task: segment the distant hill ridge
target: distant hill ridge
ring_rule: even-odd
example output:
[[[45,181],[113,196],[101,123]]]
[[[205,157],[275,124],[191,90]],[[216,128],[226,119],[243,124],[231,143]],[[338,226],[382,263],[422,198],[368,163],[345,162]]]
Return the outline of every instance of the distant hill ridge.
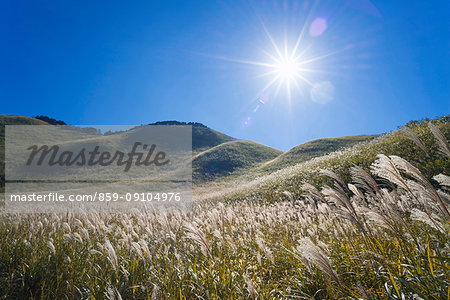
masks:
[[[148,124],[149,125],[176,125],[181,126],[186,125],[194,127],[210,128],[205,125],[199,122],[185,122],[173,120],[169,120],[167,121],[160,121]],[[67,123],[61,120],[57,120],[53,118],[46,116],[42,115],[38,115],[34,117],[34,118],[45,122],[51,125],[68,125]]]
[[[149,125],[168,125],[181,126],[185,125],[192,126],[192,149],[194,154],[204,151],[208,149],[216,146],[223,143],[235,140],[235,138],[233,138],[220,132],[211,129],[205,125],[201,123],[197,122],[185,122],[173,120],[166,121],[160,121],[148,124]],[[15,116],[16,119],[8,118],[13,124],[17,124],[21,122],[25,122],[24,119],[31,120],[36,119],[52,125],[68,125],[64,121],[58,120],[47,116],[39,115],[33,118]],[[113,135],[121,132],[105,132],[104,136]],[[83,130],[91,130],[89,127]],[[94,132],[91,133],[95,134]]]
[[[241,140],[233,140],[233,141],[222,143],[216,146],[194,156],[192,163],[194,182],[208,181],[229,175],[236,171],[241,173],[254,167],[261,163],[269,161],[277,157],[283,153],[282,151],[251,141]]]
[[[153,122],[147,125],[171,125],[178,126],[187,125],[192,126],[192,149],[193,159],[192,164],[194,181],[198,183],[212,181],[222,178],[256,170],[263,173],[271,173],[280,169],[320,156],[366,141],[373,139],[376,135],[354,136],[314,140],[297,146],[286,152],[281,151],[255,142],[237,139],[220,132],[214,130],[199,122],[185,122],[173,120]],[[4,125],[25,124],[38,124],[67,125],[64,121],[41,115],[31,118],[22,116],[0,115],[1,141],[2,148],[0,152],[4,151]],[[4,162],[1,158],[0,168],[4,166]],[[82,128],[84,132],[92,128]],[[110,134],[104,133],[105,137]],[[113,134],[122,134],[118,132]]]
[[[53,119],[55,118],[49,118],[51,117],[40,115],[38,115],[34,117],[34,118],[45,122],[51,125],[67,125],[64,121]]]
[[[210,128],[205,125],[201,123],[197,122],[182,122],[174,120],[170,120],[172,121],[160,121],[148,124],[149,125],[179,125],[177,126],[188,125],[193,127]]]

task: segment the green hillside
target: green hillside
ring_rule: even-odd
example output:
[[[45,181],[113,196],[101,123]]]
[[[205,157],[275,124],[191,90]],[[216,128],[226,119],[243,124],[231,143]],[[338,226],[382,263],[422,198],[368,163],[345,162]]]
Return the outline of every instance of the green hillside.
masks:
[[[194,156],[192,164],[193,168],[193,177],[195,181],[205,181],[219,178],[230,174],[237,170],[242,171],[254,167],[259,163],[271,160],[283,153],[284,152],[250,141],[240,140],[233,141],[221,144],[206,151],[200,153]]]
[[[0,115],[0,193],[3,193],[4,189],[5,175],[4,176],[5,164],[5,125],[49,125],[45,122],[34,118],[14,115]]]
[[[147,125],[164,125],[183,126],[187,125],[192,126],[192,149],[194,154],[201,152],[218,145],[227,142],[234,140],[234,138],[217,131],[211,129],[201,123],[195,122],[182,122],[172,120],[174,121],[161,121],[149,124]]]
[[[254,142],[238,140],[222,143],[193,156],[195,176],[207,181],[194,189],[195,203],[191,212],[177,214],[151,211],[131,214],[75,213],[27,214],[2,214],[0,220],[0,293],[2,299],[52,298],[63,299],[94,298],[127,299],[166,298],[283,299],[287,298],[316,299],[430,299],[448,299],[450,277],[448,264],[449,250],[448,175],[450,171],[450,120],[448,116],[440,119],[409,122],[403,129],[361,141],[353,146],[295,164],[294,160],[303,155],[309,147],[313,153],[326,153],[336,144],[313,142],[294,148],[289,155]],[[140,133],[138,128],[108,136],[92,136],[87,139],[94,143],[103,138],[114,148],[127,144],[127,136]],[[201,136],[205,147],[220,141],[220,136],[213,134],[213,143],[206,138],[212,131],[202,128]],[[284,157],[287,166],[277,171],[262,171],[264,165],[275,164]],[[342,142],[348,146],[354,140],[345,136]],[[39,126],[33,126],[25,136],[36,137],[31,132]],[[224,180],[208,181],[217,177]]]
[[[200,127],[192,126],[192,143],[193,153],[197,153],[216,146],[226,142],[229,142],[233,140],[233,138],[229,136],[219,132],[206,127]]]
[[[5,125],[49,125],[46,122],[33,118],[21,116],[13,115],[0,115],[0,166],[1,164],[3,170],[4,164],[4,154],[5,134]]]
[[[6,125],[48,125],[48,123],[38,119],[29,117],[14,115],[0,115],[0,126],[3,130],[5,124]]]
[[[209,164],[208,170],[211,169],[211,164],[215,164],[218,160],[217,168],[217,172],[222,175],[236,168],[253,165],[253,163],[265,160],[267,158],[271,159],[279,155],[278,151],[255,143],[247,142],[238,142],[232,147],[223,147],[225,155],[231,159],[228,163],[220,159],[217,160],[211,153],[217,153],[213,151],[195,161],[200,164],[197,166],[202,179],[206,173],[203,169]],[[164,121],[155,123],[149,125],[192,125],[192,145],[193,155],[206,151],[219,145],[234,140],[229,136],[211,129],[200,123],[189,123],[173,121]],[[49,123],[39,119],[21,116],[0,115],[0,170],[1,192],[4,188],[4,175],[5,161],[4,157],[5,145],[5,125],[49,125]],[[95,135],[87,137],[93,142],[98,138],[102,139],[107,138],[110,144],[118,146],[124,143],[128,135],[136,130],[131,130],[124,132],[118,132],[105,137]],[[237,152],[236,145],[242,145],[242,155]],[[78,138],[83,139],[86,133],[80,131]],[[271,149],[274,153],[266,153],[261,148]],[[51,121],[57,121],[51,118],[40,116]],[[60,124],[58,123],[52,122],[52,124]],[[207,161],[208,157],[212,161]]]
[[[33,118],[21,116],[11,115],[0,115],[0,155],[1,160],[0,162],[3,167],[4,163],[4,153],[5,133],[5,125],[49,125],[46,122]]]
[[[376,137],[378,135],[359,135],[355,136],[349,136],[333,138],[328,138],[318,139],[299,145],[280,155],[280,156],[261,167],[261,171],[272,171],[277,170],[303,162],[304,162],[313,158],[325,155],[332,152],[356,145],[361,142],[368,141]]]
[[[320,139],[314,140],[295,147],[288,151],[284,152],[250,141],[236,140],[229,136],[211,129],[200,123],[187,123],[172,121],[165,121],[173,125],[192,125],[193,160],[192,162],[194,182],[206,187],[212,181],[217,181],[213,188],[221,187],[225,189],[239,187],[243,183],[252,185],[252,180],[258,182],[257,187],[237,196],[237,198],[248,195],[263,195],[273,197],[281,191],[286,190],[297,192],[298,188],[306,178],[316,178],[315,173],[318,168],[328,167],[335,170],[345,170],[354,163],[367,166],[374,161],[377,153],[393,154],[400,155],[411,161],[418,161],[419,165],[426,163],[426,169],[432,174],[439,170],[448,168],[448,162],[443,162],[439,156],[422,153],[405,135],[398,131],[388,134],[379,136],[373,135],[365,135]],[[1,134],[0,139],[0,166],[2,173],[1,178],[3,184],[4,156],[4,124],[29,124],[44,125],[48,123],[36,119],[20,116],[2,115],[0,119]],[[429,148],[434,152],[433,140],[425,124],[416,121],[408,124],[419,136],[427,141]],[[434,121],[447,137],[450,129],[447,116]],[[121,138],[122,133],[109,137],[113,140]],[[158,122],[153,125],[164,125],[165,122]],[[346,177],[350,174],[340,174]]]
[[[271,201],[276,201],[283,198],[286,191],[290,193],[295,197],[300,197],[302,193],[301,186],[306,182],[321,186],[327,183],[320,173],[321,168],[334,171],[346,181],[350,180],[351,175],[349,169],[355,164],[368,170],[370,165],[376,160],[378,154],[393,155],[399,156],[410,162],[423,173],[429,181],[435,174],[450,174],[450,161],[440,153],[439,146],[429,128],[428,119],[423,121],[412,121],[403,127],[409,128],[424,145],[428,152],[424,152],[402,129],[360,142],[353,147],[340,151],[333,152],[329,154],[305,161],[298,164],[293,164],[274,172],[255,172],[249,175],[235,178],[219,186],[214,186],[213,197],[222,200],[239,201],[245,199],[265,199]],[[450,118],[446,116],[431,121],[442,133],[446,139],[450,139]],[[207,191],[202,191],[201,199],[208,199]],[[267,164],[273,164],[284,155]],[[257,170],[261,171],[265,166]]]

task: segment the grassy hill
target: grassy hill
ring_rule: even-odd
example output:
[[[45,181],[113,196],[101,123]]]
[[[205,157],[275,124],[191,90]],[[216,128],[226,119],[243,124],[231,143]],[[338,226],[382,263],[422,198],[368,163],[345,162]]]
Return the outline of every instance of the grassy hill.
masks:
[[[0,214],[0,299],[50,298],[63,299],[93,298],[102,299],[186,298],[263,299],[281,298],[339,299],[448,299],[450,282],[448,258],[450,251],[448,191],[450,171],[450,148],[446,140],[450,138],[450,120],[448,116],[431,121],[411,122],[406,125],[409,131],[399,130],[360,142],[349,148],[343,149],[293,165],[291,159],[282,170],[261,173],[260,165],[274,157],[281,157],[279,151],[248,141],[234,141],[223,143],[194,155],[197,165],[206,167],[213,161],[224,161],[223,169],[230,181],[214,181],[197,188],[216,196],[217,201],[197,201],[191,212],[184,214],[158,214],[152,211],[129,214]],[[117,145],[132,130],[109,137],[97,136],[91,139],[104,139]],[[374,164],[377,154],[396,155],[404,158],[380,156]],[[231,171],[230,161],[239,166]],[[228,193],[220,191],[228,183]],[[314,152],[325,148],[313,147]]]
[[[33,118],[21,116],[11,115],[0,115],[0,163],[3,169],[4,165],[4,155],[5,135],[5,125],[49,125],[46,122]]]
[[[284,168],[291,167],[316,157],[320,157],[336,151],[342,150],[373,139],[378,135],[359,135],[334,138],[327,138],[314,140],[295,147],[286,152],[279,151],[262,145],[245,141],[240,141],[237,143],[225,143],[211,149],[194,157],[193,164],[193,177],[197,185],[203,182],[208,182],[220,180],[219,185],[230,182],[235,186],[234,182],[235,178],[241,176],[246,178],[241,178],[243,182],[248,181],[249,178],[256,178],[268,175]]]
[[[209,171],[213,169],[216,175],[224,176],[235,169],[248,166],[252,166],[257,162],[264,161],[272,159],[281,153],[280,151],[251,142],[235,141],[229,136],[211,129],[200,123],[188,123],[173,121],[156,122],[148,125],[192,125],[192,146],[193,156],[203,152],[195,161],[194,175],[198,175],[201,180],[214,178]],[[5,161],[4,157],[5,145],[5,125],[51,125],[41,119],[18,116],[2,115],[0,118],[1,133],[0,138],[0,171],[1,191],[4,191],[4,179]],[[111,147],[123,147],[127,142],[127,136],[133,136],[133,132],[139,131],[139,127],[131,130],[113,133],[106,136],[101,136],[96,133],[91,134],[80,131],[74,136],[75,132],[68,132],[73,138],[82,143],[85,138],[89,139],[90,143],[107,139]],[[234,144],[218,148],[208,152],[208,150],[223,144],[232,143]],[[53,118],[43,117],[50,120],[53,125],[57,124]],[[53,140],[53,137],[48,137],[49,140]],[[75,126],[74,130],[79,130]],[[56,139],[61,138],[55,136]]]
[[[3,130],[5,124],[6,125],[48,125],[48,123],[38,119],[29,117],[14,115],[0,115],[0,126]]]
[[[0,193],[4,192],[4,186],[5,154],[5,125],[49,125],[45,122],[34,118],[14,115],[0,115]]]
[[[262,166],[260,170],[267,171],[272,171],[277,170],[309,160],[315,157],[323,156],[332,152],[356,145],[357,143],[368,141],[376,137],[378,135],[359,135],[355,136],[349,136],[333,138],[329,138],[317,139],[297,146],[282,154],[275,159]]]
[[[283,153],[282,151],[271,148],[252,141],[239,140],[223,143],[210,149],[200,153],[194,156],[192,164],[193,168],[193,177],[195,181],[206,181],[216,179],[230,174],[237,170],[242,171],[249,168],[254,167],[259,163],[271,160]]]
[[[262,174],[270,173],[312,158],[326,154],[373,138],[375,136],[358,136],[316,140],[297,146],[285,153],[281,151],[250,141],[237,140],[225,134],[211,129],[200,123],[171,121],[164,121],[150,124],[148,125],[188,125],[192,126],[193,176],[194,181],[198,184],[218,180],[233,178],[245,172],[251,176],[255,173]],[[4,169],[4,124],[17,125],[21,124],[36,125],[49,125],[44,120],[56,120],[46,117],[40,119],[18,116],[2,115],[0,119],[0,124],[2,131],[0,138],[1,148],[1,155],[0,168]],[[115,139],[124,134],[122,133],[113,134],[110,138]]]
[[[179,126],[187,125],[192,126],[192,149],[194,154],[201,152],[218,145],[227,142],[234,140],[234,138],[220,132],[211,129],[201,123],[195,122],[166,121],[160,121],[147,125],[181,125]]]
[[[288,151],[284,152],[250,141],[236,140],[229,136],[211,129],[200,123],[183,123],[172,121],[166,121],[173,125],[192,125],[193,159],[192,163],[194,183],[205,187],[212,185],[217,193],[217,187],[226,190],[232,190],[231,196],[237,194],[237,198],[249,195],[263,195],[272,198],[284,190],[298,192],[298,188],[306,178],[319,178],[315,175],[318,168],[329,167],[334,170],[345,170],[353,164],[369,165],[375,160],[376,154],[380,153],[400,155],[411,161],[417,161],[418,165],[425,164],[431,175],[437,171],[449,168],[449,164],[434,154],[428,156],[423,153],[403,134],[396,132],[381,136],[371,135],[364,135],[322,139],[314,140],[295,147]],[[48,123],[36,119],[20,116],[2,115],[0,119],[1,134],[0,139],[0,167],[3,171],[1,176],[3,181],[4,159],[4,124],[27,124],[44,125]],[[411,122],[408,126],[412,128],[420,137],[426,140],[430,149],[434,149],[432,138],[426,126],[420,122]],[[447,137],[449,133],[448,117],[444,117],[435,122]],[[240,193],[243,185],[247,186],[244,193]],[[164,125],[162,121],[154,125]],[[341,176],[348,177],[344,172]],[[217,183],[211,185],[212,180]],[[118,134],[115,139],[122,135]]]
[[[368,170],[370,165],[376,160],[377,154],[396,155],[406,159],[422,172],[428,180],[438,173],[450,174],[450,161],[439,153],[439,147],[428,126],[428,120],[422,121],[413,121],[404,126],[412,130],[426,147],[427,153],[420,149],[402,129],[378,136],[356,144],[352,147],[337,151],[296,164],[293,164],[271,173],[261,171],[262,167],[255,170],[252,174],[235,178],[229,181],[215,186],[209,191],[205,189],[197,194],[198,199],[220,199],[220,201],[236,201],[258,199],[265,199],[269,201],[276,201],[285,198],[284,193],[289,192],[295,197],[301,197],[302,192],[301,186],[306,182],[319,186],[329,183],[319,172],[323,169],[333,170],[347,182],[351,181],[349,168],[355,164]],[[450,118],[446,116],[431,121],[442,133],[446,139],[450,139]],[[276,162],[277,158],[269,164]]]
[[[4,163],[4,156],[5,134],[5,125],[49,125],[46,122],[33,118],[21,116],[13,115],[0,115],[0,164],[3,171]]]
[[[233,138],[227,135],[209,128],[192,126],[192,147],[194,153],[198,153],[221,144],[224,143],[229,142],[233,140]]]

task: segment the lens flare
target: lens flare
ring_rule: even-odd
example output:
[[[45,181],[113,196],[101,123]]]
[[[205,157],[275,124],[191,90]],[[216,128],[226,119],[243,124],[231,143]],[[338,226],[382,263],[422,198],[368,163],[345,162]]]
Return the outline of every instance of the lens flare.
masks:
[[[276,99],[279,92],[283,86],[285,87],[288,101],[290,104],[291,100],[292,88],[295,87],[301,94],[306,95],[313,87],[314,93],[308,93],[317,99],[316,95],[323,88],[314,88],[314,83],[308,78],[313,74],[325,73],[326,71],[318,69],[316,63],[343,50],[339,50],[315,56],[311,56],[312,48],[312,44],[304,41],[304,36],[308,34],[312,37],[316,37],[322,35],[327,29],[328,26],[326,18],[317,18],[310,22],[305,23],[296,39],[291,39],[296,41],[294,45],[290,44],[287,36],[285,35],[284,40],[282,44],[278,44],[262,22],[262,27],[273,48],[273,51],[262,51],[267,57],[267,61],[259,61],[240,59],[233,59],[225,57],[215,57],[217,58],[243,64],[251,65],[259,67],[267,70],[260,75],[272,77],[268,82],[254,97],[257,99],[268,91],[271,87],[276,86],[275,90],[270,92],[273,96]],[[249,121],[245,121],[246,125]],[[320,95],[319,98],[324,98]]]
[[[327,20],[323,18],[316,18],[311,24],[310,26],[309,33],[312,37],[317,37],[323,34],[327,28],[328,27]]]
[[[334,85],[331,82],[327,81],[323,81],[325,82],[321,82],[314,84],[310,91],[311,99],[315,102],[322,104],[326,104],[334,99],[335,89]]]

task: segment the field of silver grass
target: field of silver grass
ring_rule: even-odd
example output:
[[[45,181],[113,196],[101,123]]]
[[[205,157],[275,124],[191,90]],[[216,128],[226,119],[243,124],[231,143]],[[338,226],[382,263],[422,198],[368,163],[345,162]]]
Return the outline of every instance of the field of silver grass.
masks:
[[[450,294],[450,241],[449,237],[450,225],[449,208],[450,176],[437,174],[430,183],[417,168],[398,156],[379,155],[369,171],[357,166],[351,167],[352,184],[347,184],[335,172],[324,170],[320,173],[332,183],[319,189],[310,184],[304,184],[305,197],[300,198],[286,190],[283,201],[274,203],[244,202],[229,204],[198,203],[193,212],[186,214],[153,214],[115,215],[109,214],[51,215],[1,215],[0,223],[0,298],[115,299],[208,299],[255,298],[346,299],[448,299]],[[450,158],[450,149],[447,141],[437,128],[431,128],[443,157]]]

